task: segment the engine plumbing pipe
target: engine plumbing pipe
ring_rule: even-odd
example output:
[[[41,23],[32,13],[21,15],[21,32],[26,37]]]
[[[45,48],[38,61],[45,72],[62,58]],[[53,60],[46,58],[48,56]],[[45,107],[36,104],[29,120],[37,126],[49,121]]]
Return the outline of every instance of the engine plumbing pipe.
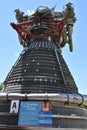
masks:
[[[32,94],[34,93],[30,94],[26,94],[28,93],[23,94],[17,93],[0,93],[0,101],[15,100],[33,100],[42,101],[47,100],[52,101],[65,103],[69,103],[78,105],[82,105],[87,107],[87,95],[76,94],[72,94],[66,93],[68,94],[63,93],[65,94],[61,93],[62,94],[58,93],[49,93],[51,94],[47,93],[36,93]]]

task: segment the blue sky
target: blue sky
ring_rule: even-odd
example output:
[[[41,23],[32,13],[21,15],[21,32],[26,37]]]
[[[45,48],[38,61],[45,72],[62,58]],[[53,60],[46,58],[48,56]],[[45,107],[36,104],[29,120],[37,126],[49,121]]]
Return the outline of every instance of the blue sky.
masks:
[[[62,53],[69,68],[71,72],[78,87],[80,93],[83,94],[87,94],[87,59],[86,61],[87,55],[87,14],[87,1],[85,0],[62,0],[31,0],[33,1],[27,0],[0,0],[0,83],[4,81],[7,75],[12,67],[16,61],[19,55],[23,49],[18,40],[17,33],[11,28],[10,23],[12,22],[16,23],[15,15],[14,14],[14,10],[18,8],[26,13],[27,13],[27,10],[33,11],[31,10],[36,10],[38,6],[47,6],[50,8],[51,8],[56,5],[56,11],[62,11],[65,4],[69,2],[72,2],[74,7],[77,19],[77,21],[74,27],[73,34],[73,42],[74,50],[73,52],[69,52],[68,45],[62,49]]]

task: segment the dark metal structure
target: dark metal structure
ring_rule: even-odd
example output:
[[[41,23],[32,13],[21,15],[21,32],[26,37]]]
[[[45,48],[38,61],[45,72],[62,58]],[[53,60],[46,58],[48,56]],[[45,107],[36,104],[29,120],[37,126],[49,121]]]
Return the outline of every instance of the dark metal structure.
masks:
[[[65,11],[61,13],[52,11],[55,9],[52,9],[39,7],[33,15],[29,16],[23,16],[23,12],[21,13],[17,8],[16,12],[16,16],[17,20],[19,23],[17,24],[11,23],[11,26],[17,31],[20,43],[22,44],[24,48],[18,59],[8,74],[4,82],[4,89],[3,93],[0,94],[0,129],[24,129],[22,130],[30,129],[30,127],[18,126],[19,112],[17,113],[10,113],[11,101],[14,100],[18,100],[19,102],[24,101],[45,101],[43,100],[50,101],[52,104],[52,125],[53,129],[56,128],[87,128],[87,96],[79,94],[78,89],[73,78],[71,73],[66,63],[63,58],[61,51],[61,47],[64,47],[66,42],[68,42],[70,50],[71,52],[72,50],[72,36],[71,38],[72,30],[72,25],[75,21],[75,19],[73,9],[71,6],[73,4],[69,3],[68,3]],[[68,13],[69,10],[69,15]]]
[[[59,49],[55,43],[51,41],[41,40],[38,41],[34,40],[29,46],[27,49],[24,49],[14,66],[13,66],[4,83],[5,83],[5,92],[9,92],[24,93],[47,93],[78,93],[78,90],[73,78],[63,58]]]

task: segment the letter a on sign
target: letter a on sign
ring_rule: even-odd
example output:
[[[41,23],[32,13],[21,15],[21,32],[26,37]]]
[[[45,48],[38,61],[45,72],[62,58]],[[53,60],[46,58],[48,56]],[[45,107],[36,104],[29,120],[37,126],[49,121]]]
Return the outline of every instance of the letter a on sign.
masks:
[[[10,109],[10,113],[18,113],[19,105],[19,100],[12,100],[11,103]]]

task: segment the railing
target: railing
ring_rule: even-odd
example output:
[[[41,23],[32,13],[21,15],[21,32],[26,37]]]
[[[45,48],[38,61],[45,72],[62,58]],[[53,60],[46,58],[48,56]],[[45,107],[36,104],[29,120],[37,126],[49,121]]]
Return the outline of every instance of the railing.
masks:
[[[68,94],[63,93],[59,94],[60,93],[38,93],[30,94],[24,93],[26,94],[14,93],[0,93],[0,101],[2,101],[6,100],[4,101],[9,100],[33,100],[42,101],[47,100],[57,102],[66,103],[70,104],[68,103],[73,104],[75,104],[79,106],[79,105],[83,105],[83,106],[87,107],[87,95],[76,94],[72,94],[66,93]]]

